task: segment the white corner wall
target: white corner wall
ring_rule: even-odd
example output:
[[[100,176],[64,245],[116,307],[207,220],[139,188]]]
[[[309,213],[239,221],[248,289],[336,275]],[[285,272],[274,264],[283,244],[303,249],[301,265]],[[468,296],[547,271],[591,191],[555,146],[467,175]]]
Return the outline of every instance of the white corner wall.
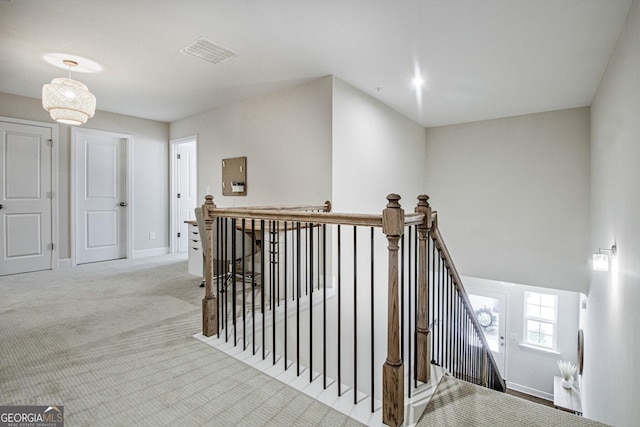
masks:
[[[162,252],[168,250],[169,243],[168,214],[169,210],[168,191],[168,146],[169,123],[160,122],[101,111],[96,111],[95,117],[91,119],[82,127],[133,135],[134,144],[133,151],[133,164],[134,222],[133,226],[134,236],[133,248],[135,253],[141,251]],[[62,260],[70,258],[70,179],[71,125],[57,124],[59,132],[58,163],[58,209],[59,251],[58,258]],[[0,93],[0,116],[45,122],[52,122],[47,112],[43,110],[40,100],[32,98]],[[149,231],[156,231],[156,240],[148,240]]]
[[[589,238],[589,108],[580,108],[432,128],[427,128],[427,147],[425,168],[427,189],[432,207],[439,212],[439,224],[460,273],[469,276],[580,292],[586,290],[588,284]]]
[[[214,197],[214,203],[220,207],[260,205],[319,204],[331,199],[331,78],[327,77],[302,85],[172,122],[170,126],[171,140],[198,134],[198,198],[203,201],[208,189]],[[221,187],[222,159],[247,156],[247,196],[223,196]]]
[[[333,199],[335,210],[340,212],[381,213],[386,205],[386,196],[391,193],[398,193],[402,198],[400,202],[406,212],[413,211],[419,194],[424,194],[425,128],[375,99],[337,78],[333,78]]]
[[[610,272],[592,272],[587,308],[585,336],[585,361],[583,409],[586,416],[615,426],[637,426],[640,422],[640,375],[637,368],[640,351],[640,318],[638,314],[640,302],[640,31],[640,0],[633,0],[622,33],[602,80],[591,108],[591,229],[591,248],[609,247],[615,242],[618,246],[618,256],[611,264]]]

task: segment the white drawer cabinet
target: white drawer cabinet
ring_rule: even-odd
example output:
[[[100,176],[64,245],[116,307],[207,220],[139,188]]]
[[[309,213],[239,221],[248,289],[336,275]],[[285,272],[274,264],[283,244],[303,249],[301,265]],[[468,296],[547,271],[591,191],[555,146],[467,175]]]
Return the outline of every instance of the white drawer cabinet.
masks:
[[[201,237],[196,223],[188,222],[188,272],[191,274],[197,275],[202,277],[203,273],[203,251],[201,241]]]

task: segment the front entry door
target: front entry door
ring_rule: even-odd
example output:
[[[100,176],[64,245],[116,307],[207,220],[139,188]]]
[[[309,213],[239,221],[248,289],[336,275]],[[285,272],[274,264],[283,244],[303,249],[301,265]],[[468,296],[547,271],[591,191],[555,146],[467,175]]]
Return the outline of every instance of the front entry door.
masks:
[[[467,288],[469,298],[485,336],[502,377],[506,378],[505,366],[506,356],[506,295],[502,293]]]
[[[126,257],[126,220],[128,207],[126,189],[126,160],[125,139],[106,132],[77,128],[74,132],[75,174],[75,214],[76,222],[75,231],[76,263],[79,264],[117,259]]]
[[[0,122],[0,129],[2,136],[0,155],[0,229],[0,275],[11,274],[48,269],[52,269],[52,177],[51,173],[52,163],[52,128],[5,122]]]

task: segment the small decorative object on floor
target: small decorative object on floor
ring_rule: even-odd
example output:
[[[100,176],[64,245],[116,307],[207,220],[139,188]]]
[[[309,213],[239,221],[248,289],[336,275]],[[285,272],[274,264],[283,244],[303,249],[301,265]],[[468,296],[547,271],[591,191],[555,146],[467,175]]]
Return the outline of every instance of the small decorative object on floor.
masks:
[[[565,388],[569,389],[573,387],[574,376],[577,368],[574,364],[568,361],[557,361],[563,379],[561,385]]]

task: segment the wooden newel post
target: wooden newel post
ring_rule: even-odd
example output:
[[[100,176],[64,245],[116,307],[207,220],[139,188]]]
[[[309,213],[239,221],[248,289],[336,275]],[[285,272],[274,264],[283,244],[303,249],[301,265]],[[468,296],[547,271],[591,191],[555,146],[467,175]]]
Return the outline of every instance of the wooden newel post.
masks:
[[[421,194],[418,198],[418,204],[414,211],[418,213],[423,213],[425,217],[422,224],[418,225],[418,288],[416,336],[417,361],[416,375],[416,379],[425,383],[430,381],[431,353],[431,332],[429,328],[428,321],[429,316],[428,309],[428,281],[427,248],[427,234],[431,224],[431,208],[428,203],[429,196]]]
[[[216,208],[212,195],[206,195],[204,204],[202,207],[202,213],[206,228],[206,236],[204,236],[203,249],[205,252],[205,295],[202,301],[202,305],[203,335],[209,337],[218,334],[217,301],[213,286],[213,262],[212,258],[213,242],[213,224],[215,219],[211,210]]]
[[[382,217],[383,231],[388,240],[388,321],[387,344],[387,357],[383,367],[383,408],[383,423],[392,426],[400,426],[404,420],[404,371],[403,362],[400,356],[399,290],[398,243],[404,231],[404,211],[399,204],[400,196],[396,194],[391,194],[387,196],[388,203]]]

